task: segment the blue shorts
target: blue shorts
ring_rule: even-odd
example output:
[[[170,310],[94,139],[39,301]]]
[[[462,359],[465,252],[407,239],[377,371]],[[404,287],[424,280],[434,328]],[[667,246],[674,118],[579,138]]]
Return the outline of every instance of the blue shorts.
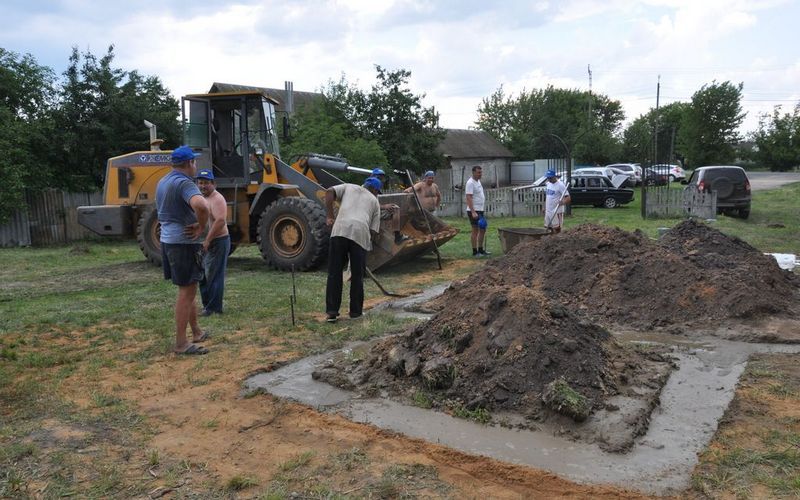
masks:
[[[165,279],[171,279],[173,284],[180,286],[186,286],[199,282],[203,277],[203,253],[201,244],[170,244],[161,242],[162,256],[162,265]]]

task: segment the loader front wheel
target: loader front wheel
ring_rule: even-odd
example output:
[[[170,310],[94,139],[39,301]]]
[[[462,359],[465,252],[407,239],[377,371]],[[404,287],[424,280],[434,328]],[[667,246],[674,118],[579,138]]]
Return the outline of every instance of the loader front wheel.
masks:
[[[271,267],[281,270],[291,270],[293,265],[295,270],[304,271],[316,266],[325,258],[329,236],[329,231],[325,222],[325,213],[322,207],[313,200],[299,197],[283,197],[269,205],[262,214],[258,223],[258,245],[263,258]]]
[[[155,206],[151,206],[142,212],[137,225],[137,238],[140,248],[146,259],[154,265],[161,267],[162,263],[162,259],[160,237],[161,226],[158,220],[157,211]]]

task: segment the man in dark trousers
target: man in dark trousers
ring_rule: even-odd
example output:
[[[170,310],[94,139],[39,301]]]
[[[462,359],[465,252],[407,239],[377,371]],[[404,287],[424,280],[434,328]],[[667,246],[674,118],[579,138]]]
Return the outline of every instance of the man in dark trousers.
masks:
[[[178,288],[175,310],[176,340],[173,351],[178,354],[205,354],[209,351],[195,343],[205,341],[208,336],[199,328],[195,303],[197,285],[203,276],[201,235],[206,227],[209,212],[206,201],[195,182],[196,168],[195,158],[200,155],[187,146],[182,146],[172,151],[172,170],[159,181],[156,191],[156,202],[161,230],[162,265],[165,279],[171,279]],[[188,340],[186,331],[187,324],[191,327],[193,343]]]
[[[326,224],[331,227],[326,294],[326,305],[327,321],[333,323],[337,321],[342,297],[343,278],[342,273],[349,258],[351,274],[349,316],[354,319],[363,315],[363,281],[366,265],[366,253],[372,249],[372,233],[378,234],[380,230],[380,208],[377,197],[382,185],[378,178],[370,177],[365,180],[363,186],[351,184],[341,184],[327,189],[325,203],[327,213]],[[334,216],[334,201],[339,201],[339,212]]]
[[[209,210],[209,219],[208,230],[202,244],[204,252],[204,276],[199,285],[203,307],[201,316],[209,316],[213,314],[221,314],[223,310],[224,285],[228,254],[230,253],[231,243],[226,221],[227,211],[227,204],[223,195],[216,190],[215,178],[211,169],[201,169],[197,175],[197,183],[200,190],[207,202]]]

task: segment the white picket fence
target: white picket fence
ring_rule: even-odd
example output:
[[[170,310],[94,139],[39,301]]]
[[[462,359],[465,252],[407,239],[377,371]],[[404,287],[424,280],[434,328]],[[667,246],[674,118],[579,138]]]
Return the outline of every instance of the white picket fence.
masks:
[[[537,216],[542,214],[546,197],[543,189],[521,189],[509,187],[491,189],[484,189],[486,199],[484,212],[489,217]],[[448,189],[442,191],[442,201],[436,212],[437,216],[466,216],[466,203],[463,191],[459,189]],[[387,194],[393,193],[391,191],[383,191]]]
[[[648,189],[646,197],[645,210],[647,218],[673,218],[694,217],[706,219],[716,218],[716,192],[706,193],[699,192],[695,189],[681,189]]]

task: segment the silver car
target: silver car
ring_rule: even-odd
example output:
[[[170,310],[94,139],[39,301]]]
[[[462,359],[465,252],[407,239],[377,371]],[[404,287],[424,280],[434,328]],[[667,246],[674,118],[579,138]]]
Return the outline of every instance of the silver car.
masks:
[[[622,171],[626,173],[629,177],[631,181],[634,185],[638,186],[642,184],[642,177],[643,173],[640,165],[631,163],[619,163],[615,164],[611,164],[606,166],[608,168],[614,168]]]

